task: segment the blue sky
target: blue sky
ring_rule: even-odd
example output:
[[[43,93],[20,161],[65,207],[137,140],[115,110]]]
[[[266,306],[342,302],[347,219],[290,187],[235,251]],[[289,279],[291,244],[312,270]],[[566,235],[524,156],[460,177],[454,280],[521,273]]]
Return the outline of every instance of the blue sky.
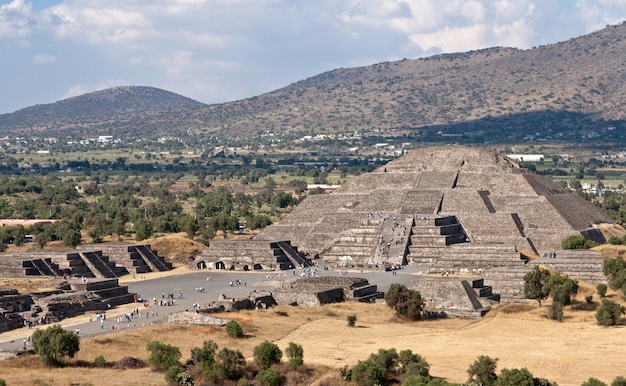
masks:
[[[0,114],[37,104],[44,104],[89,92],[119,85],[152,86],[172,91],[205,103],[220,103],[259,95],[332,69],[369,65],[380,62],[423,57],[446,52],[459,52],[495,46],[506,46],[524,49],[577,37],[626,20],[626,0],[262,0],[0,0]]]

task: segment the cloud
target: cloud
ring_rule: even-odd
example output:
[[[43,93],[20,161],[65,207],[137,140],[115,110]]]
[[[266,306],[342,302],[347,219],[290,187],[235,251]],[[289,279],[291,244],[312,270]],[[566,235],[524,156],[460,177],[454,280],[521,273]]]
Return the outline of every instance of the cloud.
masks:
[[[40,54],[36,54],[33,58],[33,62],[43,64],[54,63],[58,62],[56,57],[52,55]]]
[[[32,28],[30,20],[31,16],[31,7],[29,3],[25,3],[24,0],[13,0],[8,4],[0,5],[0,40],[15,40],[19,42],[23,45],[28,45],[24,39],[30,35]]]

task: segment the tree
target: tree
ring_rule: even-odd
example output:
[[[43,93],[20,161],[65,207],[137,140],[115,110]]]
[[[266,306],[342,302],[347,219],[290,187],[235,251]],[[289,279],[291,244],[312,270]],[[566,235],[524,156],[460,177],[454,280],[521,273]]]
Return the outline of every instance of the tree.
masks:
[[[550,273],[548,270],[535,266],[533,270],[524,276],[524,296],[529,299],[536,299],[541,307],[541,300],[548,298],[549,293],[548,282],[550,278]]]
[[[608,289],[607,285],[603,283],[599,283],[596,288],[597,290],[597,294],[602,298],[606,297],[607,289]]]
[[[424,358],[418,354],[414,354],[411,350],[402,350],[399,354],[398,361],[401,367],[403,373],[409,376],[421,376],[428,377],[430,376],[429,372],[430,366]]]
[[[181,356],[180,348],[174,346],[156,341],[152,341],[147,344],[147,350],[151,353],[148,360],[153,367],[158,370],[162,370],[169,369],[180,364],[178,362]]]
[[[144,219],[140,219],[135,222],[134,226],[135,234],[135,240],[140,241],[144,240],[152,236],[153,231],[151,223]]]
[[[619,304],[609,300],[603,299],[601,305],[596,312],[596,318],[597,322],[601,325],[608,326],[612,326],[617,325],[620,319],[621,315],[625,313],[626,311],[625,307]]]
[[[592,377],[588,379],[588,380],[581,384],[581,386],[607,386],[607,384],[595,378]]]
[[[279,386],[281,383],[281,377],[280,373],[276,370],[272,369],[266,369],[261,371],[257,374],[256,379],[260,382],[262,386]]]
[[[626,377],[620,376],[618,376],[612,381],[611,386],[626,386]]]
[[[64,330],[61,326],[55,325],[43,330],[38,330],[32,335],[33,347],[36,353],[41,356],[44,364],[49,365],[56,366],[60,365],[62,358],[66,356],[72,359],[80,348],[79,336],[73,332]]]
[[[394,309],[397,315],[408,320],[421,320],[424,304],[421,298],[421,294],[417,291],[408,289],[406,286],[396,283],[391,285],[385,296],[385,300],[388,306]]]
[[[377,353],[372,353],[369,358],[369,361],[373,362],[379,367],[383,368],[387,372],[394,371],[398,364],[398,360],[399,356],[394,347],[390,349],[379,349]]]
[[[268,369],[272,364],[276,364],[280,363],[283,354],[279,347],[275,344],[266,340],[262,343],[254,348],[253,353],[254,360],[257,365],[262,369]]]
[[[531,373],[525,368],[521,369],[510,369],[510,370],[506,368],[502,370],[497,382],[497,386],[534,386],[534,379]]]
[[[485,386],[489,386],[496,385],[497,377],[496,371],[498,358],[493,359],[488,356],[481,355],[471,364],[467,371],[470,377],[469,382],[474,381],[481,385]]]
[[[241,351],[229,349],[225,347],[217,355],[217,361],[214,365],[216,375],[221,379],[225,378],[233,380],[239,378],[244,371],[246,363],[246,361]]]
[[[217,350],[218,346],[215,342],[211,341],[204,341],[203,346],[194,348],[191,351],[191,359],[194,364],[201,368],[205,369],[211,367],[215,362],[215,354]]]
[[[66,246],[73,248],[80,244],[81,240],[81,234],[79,230],[69,229],[63,236],[63,244]]]
[[[244,335],[243,330],[241,326],[237,321],[233,320],[230,321],[225,324],[225,328],[228,334],[232,337],[238,338],[242,338]]]
[[[548,283],[548,288],[551,296],[554,302],[558,302],[565,306],[571,304],[571,297],[577,293],[578,289],[578,282],[572,279],[566,275],[562,275],[558,272],[550,276]]]
[[[288,346],[285,350],[285,355],[289,358],[303,357],[303,347],[300,345],[293,342],[289,342]]]
[[[384,369],[380,367],[370,360],[364,361],[359,361],[355,367],[351,371],[351,380],[359,386],[377,386],[383,383],[386,378],[386,373]]]

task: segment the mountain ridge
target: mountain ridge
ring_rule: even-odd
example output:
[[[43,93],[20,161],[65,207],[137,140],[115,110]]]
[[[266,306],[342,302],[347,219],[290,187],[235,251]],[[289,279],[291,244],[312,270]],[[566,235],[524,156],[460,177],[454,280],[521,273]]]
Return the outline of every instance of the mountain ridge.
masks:
[[[626,80],[626,73],[621,68],[626,59],[626,22],[577,38],[525,50],[501,47],[375,64],[368,66],[337,69],[319,74],[267,93],[238,101],[207,105],[168,91],[147,87],[125,86],[95,92],[45,105],[33,106],[0,116],[0,134],[28,133],[32,135],[43,132],[78,136],[104,134],[147,136],[188,133],[201,136],[254,137],[266,132],[306,134],[397,130],[432,131],[461,130],[472,135],[484,125],[483,136],[498,135],[497,128],[519,129],[520,136],[539,131],[543,136],[582,128],[596,129],[612,126],[624,129],[626,92],[621,86]]]

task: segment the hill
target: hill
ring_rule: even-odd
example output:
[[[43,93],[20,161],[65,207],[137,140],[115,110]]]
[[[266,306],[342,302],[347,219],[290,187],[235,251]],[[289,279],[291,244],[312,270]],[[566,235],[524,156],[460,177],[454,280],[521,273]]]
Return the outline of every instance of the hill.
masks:
[[[54,103],[24,108],[13,113],[0,115],[0,133],[17,135],[24,134],[34,135],[82,137],[117,134],[139,135],[168,133],[168,128],[181,128],[187,126],[185,122],[193,116],[193,112],[205,106],[204,104],[168,91],[150,87],[125,86],[106,89],[62,100]]]
[[[309,78],[272,92],[239,101],[212,105],[205,105],[166,91],[142,87],[119,87],[64,100],[48,105],[35,106],[0,116],[0,134],[33,133],[44,130],[66,135],[128,133],[139,136],[186,133],[202,136],[219,134],[228,137],[252,137],[264,132],[306,134],[392,130],[422,136],[427,141],[432,135],[455,134],[477,142],[515,140],[527,135],[575,140],[598,137],[608,140],[621,140],[626,126],[626,113],[622,108],[626,101],[626,90],[621,86],[626,79],[622,66],[626,59],[626,22],[575,39],[525,50],[498,47],[462,53],[438,55],[423,59],[386,62],[358,68],[338,69]]]

